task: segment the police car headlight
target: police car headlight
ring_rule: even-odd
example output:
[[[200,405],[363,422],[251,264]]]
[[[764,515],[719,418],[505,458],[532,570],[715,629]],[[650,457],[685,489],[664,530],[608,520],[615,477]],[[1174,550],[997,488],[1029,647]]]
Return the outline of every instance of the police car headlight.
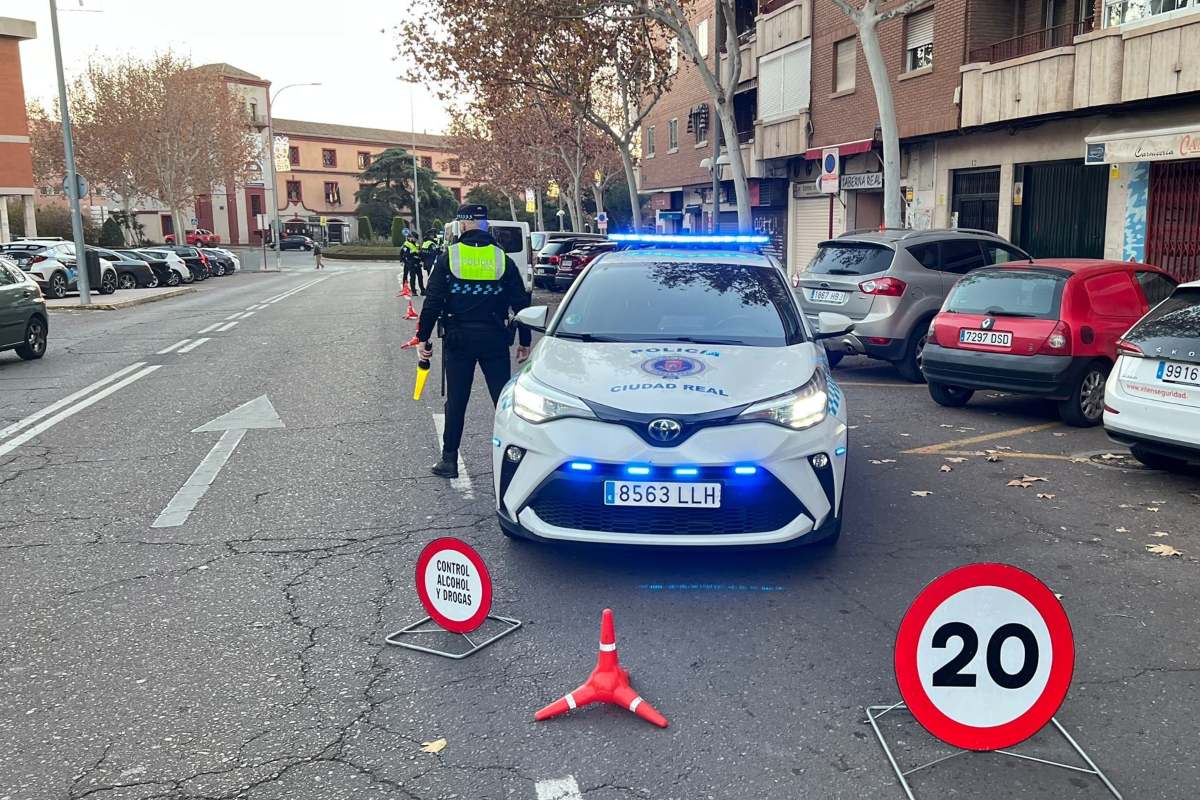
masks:
[[[581,400],[537,381],[526,371],[516,381],[513,388],[513,410],[520,418],[535,424],[566,417],[594,418],[594,414]]]
[[[793,430],[801,430],[809,428],[821,422],[826,417],[828,406],[827,386],[825,372],[818,368],[809,382],[790,393],[763,401],[750,407],[739,416],[740,421],[762,421],[777,424]]]

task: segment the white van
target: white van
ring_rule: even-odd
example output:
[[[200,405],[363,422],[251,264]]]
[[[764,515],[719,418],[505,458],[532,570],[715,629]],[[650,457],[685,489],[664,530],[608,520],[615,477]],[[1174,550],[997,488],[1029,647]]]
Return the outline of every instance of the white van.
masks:
[[[498,220],[488,220],[488,231],[504,251],[513,261],[518,268],[527,291],[532,292],[533,281],[532,272],[532,248],[530,240],[530,229],[528,223]],[[458,221],[453,221],[445,225],[444,235],[446,244],[457,241],[460,231]]]

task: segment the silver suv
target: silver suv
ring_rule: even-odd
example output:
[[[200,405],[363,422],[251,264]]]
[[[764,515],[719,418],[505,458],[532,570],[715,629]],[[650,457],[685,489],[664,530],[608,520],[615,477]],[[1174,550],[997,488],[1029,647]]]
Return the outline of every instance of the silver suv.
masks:
[[[1031,260],[1028,254],[993,232],[968,229],[944,229],[926,230],[890,229],[881,231],[854,231],[824,242],[805,271],[794,274],[792,280],[800,306],[815,328],[820,311],[843,313],[856,323],[852,333],[826,341],[831,366],[847,354],[861,354],[893,363],[905,379],[923,383],[919,362],[931,319],[937,313],[952,285],[964,274],[973,269],[1016,260]]]

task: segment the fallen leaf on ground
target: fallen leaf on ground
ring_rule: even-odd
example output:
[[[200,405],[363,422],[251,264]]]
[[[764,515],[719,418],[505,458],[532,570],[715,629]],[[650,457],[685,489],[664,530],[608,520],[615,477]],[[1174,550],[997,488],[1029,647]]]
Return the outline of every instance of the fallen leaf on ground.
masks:
[[[1014,479],[1007,482],[1006,486],[1013,487],[1029,488],[1033,485],[1028,482],[1023,481],[1019,479]]]
[[[950,472],[954,470],[948,465],[944,464],[939,467],[939,472]]]
[[[1169,536],[1169,532],[1160,531],[1156,531],[1149,535],[1159,538]]]
[[[933,494],[933,491],[923,490],[911,490],[911,496],[918,497],[927,497]]]
[[[1046,478],[1038,476],[1023,475],[1021,479],[1022,481],[1031,482],[1049,482]]]
[[[1036,498],[1051,500],[1055,499],[1056,495],[1051,493],[1038,493]]]
[[[1157,513],[1160,509],[1157,507],[1150,506],[1152,507],[1147,507],[1145,510],[1149,512]]]
[[[1123,457],[1117,454],[1109,453],[1105,453],[1100,456],[1102,460],[1110,460],[1119,459]]]
[[[959,463],[965,463],[968,459],[964,457],[947,457],[945,460],[950,463],[958,464]]]
[[[896,459],[883,459],[882,458],[881,463],[896,463]]]
[[[449,744],[445,738],[441,738],[436,740],[427,742],[423,742],[421,748],[422,752],[435,754],[440,752]]]
[[[1129,532],[1127,528],[1122,527],[1118,527],[1118,528],[1114,530],[1119,533],[1124,533]]]
[[[939,427],[944,428],[951,428],[955,427],[954,425],[950,424],[940,424]]]
[[[1090,459],[1083,457],[1073,457],[1070,459],[1070,463],[1089,463]]]
[[[1118,508],[1123,509],[1135,508],[1132,504],[1122,503],[1123,504],[1119,504]]]
[[[1146,545],[1147,551],[1154,554],[1165,557],[1178,556],[1183,556],[1182,552],[1171,546],[1166,544],[1158,544],[1154,545]]]
[[[986,459],[989,462],[993,462],[993,463],[1001,461],[1001,458],[997,455],[992,454],[987,456]]]
[[[907,433],[900,433],[899,435],[903,437],[908,437],[911,435]]]
[[[1066,433],[1060,432],[1054,432],[1052,435],[1055,437],[1063,437],[1067,435]]]
[[[1167,501],[1165,500],[1153,500],[1152,502],[1156,505],[1165,505]]]

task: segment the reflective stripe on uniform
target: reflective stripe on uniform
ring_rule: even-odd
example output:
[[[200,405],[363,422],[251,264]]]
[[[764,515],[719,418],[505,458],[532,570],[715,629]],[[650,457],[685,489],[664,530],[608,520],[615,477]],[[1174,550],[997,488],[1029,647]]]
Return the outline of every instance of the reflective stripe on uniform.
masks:
[[[491,281],[500,281],[505,269],[505,255],[502,249],[494,245],[472,246],[459,242],[448,249],[448,258],[450,271],[456,277],[462,280]]]

